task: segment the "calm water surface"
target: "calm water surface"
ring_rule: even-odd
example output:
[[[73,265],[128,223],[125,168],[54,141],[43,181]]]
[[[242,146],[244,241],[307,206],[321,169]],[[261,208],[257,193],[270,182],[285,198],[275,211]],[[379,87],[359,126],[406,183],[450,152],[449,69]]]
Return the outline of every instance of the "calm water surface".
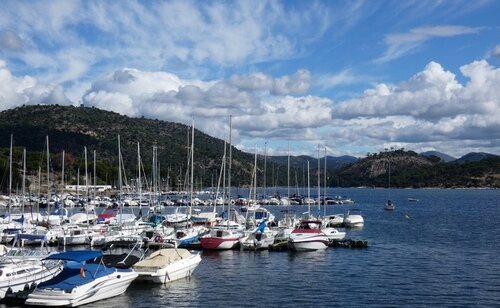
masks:
[[[369,249],[331,248],[325,251],[299,253],[281,252],[252,252],[240,251],[202,252],[202,261],[191,278],[178,281],[165,286],[135,283],[121,296],[91,304],[84,307],[149,307],[160,306],[187,307],[242,307],[271,306],[289,307],[348,306],[500,306],[500,210],[500,190],[444,190],[432,189],[410,190],[391,190],[391,197],[397,206],[394,212],[383,211],[383,205],[387,197],[387,189],[332,189],[331,194],[345,195],[356,200],[356,205],[336,205],[327,207],[327,214],[342,213],[353,207],[360,208],[365,219],[365,226],[361,229],[347,231],[347,237],[369,240]],[[282,207],[268,207],[279,218]],[[296,206],[297,213],[306,212],[307,206]],[[408,202],[407,197],[418,198],[419,202]]]

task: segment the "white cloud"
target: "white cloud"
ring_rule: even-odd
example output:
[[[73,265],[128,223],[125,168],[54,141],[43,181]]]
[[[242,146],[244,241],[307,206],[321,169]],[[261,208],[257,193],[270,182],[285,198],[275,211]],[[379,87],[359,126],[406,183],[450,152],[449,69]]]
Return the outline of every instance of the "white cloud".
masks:
[[[500,58],[500,45],[496,45],[494,49],[491,52],[491,56],[494,57]]]
[[[310,72],[301,69],[292,75],[275,78],[261,73],[233,76],[226,80],[218,80],[206,81],[181,79],[175,74],[164,72],[148,72],[135,69],[123,69],[115,72],[93,83],[83,98],[85,105],[94,106],[132,116],[143,116],[187,124],[192,116],[196,119],[196,126],[215,136],[222,136],[227,129],[227,121],[223,120],[232,114],[234,118],[234,128],[241,136],[266,136],[270,138],[287,134],[299,137],[308,135],[313,128],[325,125],[330,119],[330,99],[310,96],[290,96],[305,92],[309,87]]]
[[[225,67],[251,64],[295,57],[313,37],[319,38],[328,28],[331,23],[328,13],[330,9],[322,4],[289,6],[269,1],[238,1],[224,4],[215,2],[201,4],[193,1],[143,2],[128,1],[117,3],[113,2],[73,1],[54,1],[49,3],[43,2],[8,2],[3,5],[0,14],[0,29],[14,29],[2,34],[4,48],[19,48],[20,42],[16,38],[25,38],[23,46],[27,53],[16,55],[16,59],[40,70],[40,75],[44,76],[48,73],[58,75],[66,71],[63,82],[88,77],[87,68],[96,64],[109,71],[126,66],[150,70],[157,70],[178,64],[187,66],[212,65]],[[68,57],[77,58],[72,62],[68,62]],[[43,61],[48,55],[52,61]],[[50,75],[47,80],[55,80]],[[75,53],[81,49],[81,54]]]
[[[385,40],[385,44],[387,45],[387,49],[383,55],[375,61],[377,62],[387,62],[396,59],[413,50],[430,39],[442,37],[451,37],[459,35],[472,34],[477,33],[482,29],[462,26],[447,25],[443,26],[429,26],[410,29],[407,33],[394,33],[386,35]]]
[[[364,82],[368,81],[370,78],[355,73],[350,69],[346,69],[336,74],[330,74],[320,75],[315,78],[315,84],[323,88],[332,88],[340,86],[349,85],[357,83]]]
[[[64,91],[62,87],[58,85],[47,85],[39,84],[35,78],[28,76],[22,77],[20,78],[13,76],[3,60],[0,60],[0,110],[8,109],[25,104],[69,104],[71,103],[64,93]]]
[[[416,74],[412,78],[397,85],[379,84],[373,88],[366,90],[362,97],[339,102],[333,109],[332,116],[338,124],[338,129],[332,132],[331,138],[341,139],[345,142],[376,145],[386,142],[424,147],[424,143],[441,144],[460,140],[476,143],[489,144],[494,152],[498,152],[500,140],[500,75],[500,69],[493,67],[483,60],[470,63],[461,67],[460,72],[470,80],[464,85],[459,83],[454,74],[443,69],[438,63],[432,62],[427,65],[424,70]],[[452,153],[456,153],[464,149],[457,149]]]
[[[235,75],[230,77],[229,82],[230,84],[235,86],[242,90],[268,92],[275,95],[301,94],[305,93],[309,90],[311,75],[309,71],[302,69],[290,76],[285,76],[275,79],[268,75],[259,72],[246,75]]]

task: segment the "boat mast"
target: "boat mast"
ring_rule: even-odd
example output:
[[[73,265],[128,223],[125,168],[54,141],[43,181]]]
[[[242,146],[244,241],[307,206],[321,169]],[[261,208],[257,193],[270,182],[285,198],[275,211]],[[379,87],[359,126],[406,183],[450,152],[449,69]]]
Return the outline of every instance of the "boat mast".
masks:
[[[84,149],[84,153],[85,171],[85,191],[86,195],[85,198],[85,205],[86,207],[88,202],[89,196],[88,179],[87,159],[87,149],[85,145]]]
[[[224,168],[226,157],[226,141],[224,136],[224,151],[221,166],[221,168],[218,180],[215,198],[214,201],[213,213],[216,213],[216,208],[218,200],[220,185],[221,187],[221,180],[223,180],[224,181],[223,185],[225,186],[225,181],[225,177],[223,177],[224,172],[225,172]],[[223,200],[222,209],[224,209],[225,195],[224,191],[223,193]],[[224,188],[223,186],[223,192],[225,189],[225,187]]]
[[[41,167],[39,164],[38,177],[39,178],[38,185],[39,183],[38,188],[38,204],[37,202],[38,206],[38,214],[40,211],[40,204],[41,188]],[[38,221],[38,217],[37,215],[37,219]]]
[[[13,139],[13,134],[11,134],[10,148],[9,161],[9,199],[8,208],[9,216],[9,220],[11,219],[11,215],[12,195],[12,165]]]
[[[121,202],[122,186],[122,177],[121,154],[120,135],[118,135],[118,158],[119,162],[118,179],[118,186],[119,190],[118,197],[118,203],[120,211],[120,217],[119,221],[121,225],[122,221],[122,206]]]
[[[141,173],[141,165],[140,148],[140,144],[141,143],[137,142],[138,164],[138,182],[137,182],[139,198],[139,204],[140,212],[142,209],[142,192]]]
[[[253,197],[254,203],[256,206],[257,202],[257,197],[256,193],[257,187],[257,146],[255,146],[254,163],[254,169],[253,182],[254,186]]]
[[[390,194],[390,178],[391,174],[390,163],[390,157],[388,161],[389,162],[388,165],[389,165],[388,168],[389,173],[388,180],[388,197],[389,201],[391,199]]]
[[[307,179],[308,203],[308,215],[310,218],[311,214],[310,212],[311,210],[310,187],[310,173],[309,160],[307,160]]]
[[[321,171],[320,166],[320,146],[318,143],[318,165],[317,172],[318,190],[318,214],[319,216],[321,197],[321,188],[320,171]]]
[[[79,191],[80,181],[79,183],[80,179],[80,170],[81,169],[77,168],[77,198],[79,202],[80,200]]]
[[[26,148],[24,148],[23,151],[23,170],[22,189],[22,216],[24,220],[25,204],[25,187],[26,169]],[[23,222],[24,224],[24,221]]]
[[[47,134],[46,138],[47,146],[47,186],[47,211],[50,215],[50,204],[49,200],[51,196],[50,195],[50,173],[49,166],[50,160],[49,147],[49,138]]]
[[[232,117],[230,114],[229,121],[229,156],[228,177],[228,210],[227,227],[229,230],[229,225],[231,209],[231,179],[232,159],[232,148],[231,144],[232,140]]]
[[[64,193],[65,187],[64,183],[65,183],[64,179],[65,175],[65,150],[63,150],[62,155],[62,170],[61,185],[62,187],[61,192],[61,196],[62,198]]]
[[[155,152],[156,148],[154,145],[152,148],[152,167],[151,182],[151,186],[153,195],[152,200],[153,207],[155,210],[156,211],[157,210],[156,199],[156,156]]]
[[[326,205],[327,207],[326,197],[327,193],[326,192],[327,182],[326,184],[327,176],[327,150],[325,146],[324,151],[325,155],[324,160],[324,192],[325,196],[324,197],[324,215],[322,216],[326,217]]]
[[[225,205],[226,199],[226,173],[227,153],[227,139],[225,133],[224,136],[224,149],[223,153],[222,170],[223,188],[223,193],[222,208],[222,212],[224,212]]]
[[[287,197],[290,198],[290,149],[289,140],[288,143],[288,151],[287,168]]]
[[[264,153],[264,180],[263,182],[264,200],[266,200],[265,203],[267,203],[267,197],[266,188],[267,182],[266,178],[267,174],[267,141],[265,142]]]
[[[93,153],[93,187],[94,185],[93,194],[94,199],[96,196],[97,191],[96,186],[96,150],[94,150]]]
[[[190,161],[191,161],[190,181],[190,198],[189,215],[188,219],[191,219],[192,212],[193,198],[193,192],[194,186],[193,188],[194,166],[194,117],[192,120],[192,127],[191,146],[191,157]]]

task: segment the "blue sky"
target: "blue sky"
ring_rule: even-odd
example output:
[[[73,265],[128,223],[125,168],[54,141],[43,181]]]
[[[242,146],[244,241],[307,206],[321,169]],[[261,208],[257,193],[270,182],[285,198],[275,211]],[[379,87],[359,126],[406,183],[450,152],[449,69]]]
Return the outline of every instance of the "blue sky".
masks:
[[[498,17],[500,2],[496,1],[4,1],[0,15],[0,111],[25,104],[60,104],[93,106],[132,116],[142,116],[189,124],[194,116],[196,127],[213,136],[223,139],[228,130],[228,115],[233,114],[235,143],[241,149],[252,152],[255,147],[262,153],[265,141],[271,154],[285,154],[289,143],[292,154],[314,154],[318,144],[329,148],[329,155],[349,154],[359,156],[393,146],[419,151],[438,150],[458,157],[473,150],[500,154],[500,23]]]

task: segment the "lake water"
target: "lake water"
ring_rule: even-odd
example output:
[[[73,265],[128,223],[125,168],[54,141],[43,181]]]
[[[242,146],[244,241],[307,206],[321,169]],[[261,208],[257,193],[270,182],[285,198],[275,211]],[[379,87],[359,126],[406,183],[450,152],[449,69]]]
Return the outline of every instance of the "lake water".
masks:
[[[152,307],[156,306],[191,307],[244,307],[269,306],[273,307],[372,306],[450,306],[500,306],[500,300],[500,209],[500,190],[485,190],[391,189],[391,197],[397,208],[392,212],[382,210],[387,196],[387,189],[331,189],[331,195],[345,195],[357,201],[355,205],[332,205],[327,208],[327,214],[342,213],[351,208],[361,208],[365,221],[363,229],[347,230],[347,237],[368,240],[369,247],[365,249],[330,248],[325,251],[297,253],[285,252],[254,252],[240,251],[202,252],[202,261],[191,278],[174,282],[165,286],[135,283],[122,296],[88,305],[84,307]],[[267,207],[279,218],[282,207]],[[298,214],[306,212],[307,206],[294,206]],[[419,202],[407,202],[409,197],[419,199]]]

